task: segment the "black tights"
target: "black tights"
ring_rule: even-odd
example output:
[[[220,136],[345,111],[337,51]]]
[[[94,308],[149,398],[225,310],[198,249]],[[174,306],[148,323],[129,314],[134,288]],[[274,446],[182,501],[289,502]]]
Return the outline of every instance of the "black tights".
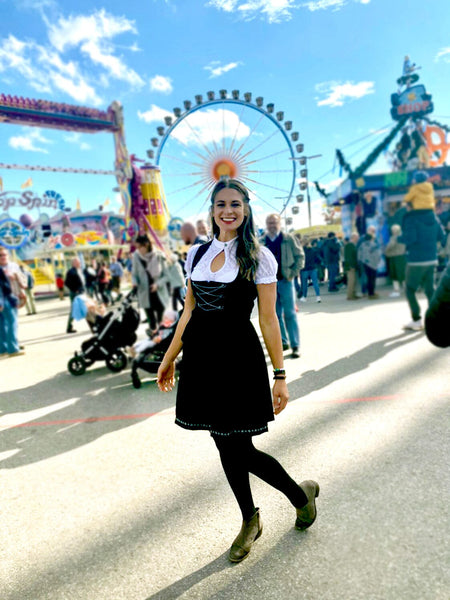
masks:
[[[307,504],[307,498],[300,486],[291,478],[278,461],[271,456],[259,450],[254,447],[251,435],[236,434],[228,436],[212,436],[219,451],[223,469],[241,510],[243,519],[248,521],[253,515],[255,510],[250,484],[249,473],[253,474],[283,493],[297,509]]]

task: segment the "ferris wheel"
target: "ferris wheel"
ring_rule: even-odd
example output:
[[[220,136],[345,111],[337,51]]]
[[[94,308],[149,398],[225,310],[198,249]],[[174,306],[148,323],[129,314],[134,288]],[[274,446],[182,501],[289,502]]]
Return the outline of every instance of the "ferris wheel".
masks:
[[[276,111],[273,103],[264,104],[263,97],[258,97],[252,103],[252,94],[248,92],[240,99],[238,90],[233,90],[230,97],[226,90],[220,90],[218,99],[213,91],[208,91],[206,101],[202,95],[195,95],[195,103],[185,99],[183,108],[173,108],[173,115],[164,116],[165,126],[157,126],[158,137],[151,138],[152,149],[148,151],[149,158],[154,159],[161,172],[166,196],[171,212],[178,215],[198,214],[204,209],[210,192],[223,175],[238,179],[248,187],[253,201],[252,205],[267,213],[269,209],[283,214],[293,198],[297,202],[302,202],[304,198],[302,193],[295,195],[297,183],[301,192],[307,189],[306,157],[299,156],[304,150],[297,131],[292,131],[292,121],[285,120],[283,111]],[[292,214],[299,213],[299,205],[293,205]],[[297,176],[297,162],[302,166]]]

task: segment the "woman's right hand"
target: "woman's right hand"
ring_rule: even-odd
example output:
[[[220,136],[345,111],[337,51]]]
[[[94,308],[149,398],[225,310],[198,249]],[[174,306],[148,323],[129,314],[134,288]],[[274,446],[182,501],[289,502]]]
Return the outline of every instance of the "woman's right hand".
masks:
[[[158,370],[157,377],[157,383],[160,391],[164,392],[168,392],[172,390],[175,384],[175,365],[174,361],[168,362],[164,358]]]

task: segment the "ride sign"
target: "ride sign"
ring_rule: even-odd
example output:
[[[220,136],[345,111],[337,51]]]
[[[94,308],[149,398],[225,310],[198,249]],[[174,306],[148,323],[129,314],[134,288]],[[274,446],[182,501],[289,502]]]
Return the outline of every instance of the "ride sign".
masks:
[[[24,245],[28,239],[29,233],[27,229],[23,226],[21,222],[9,217],[0,221],[0,245],[9,249],[17,249]]]
[[[181,240],[181,235],[180,231],[182,226],[184,222],[180,217],[173,217],[170,221],[168,225],[168,231],[171,238],[177,240]]]
[[[401,93],[395,93],[391,95],[392,108],[391,109],[391,115],[394,120],[399,121],[407,117],[419,118],[429,113],[433,112],[434,108],[432,101],[432,96],[426,92],[424,85],[420,84],[406,89]]]

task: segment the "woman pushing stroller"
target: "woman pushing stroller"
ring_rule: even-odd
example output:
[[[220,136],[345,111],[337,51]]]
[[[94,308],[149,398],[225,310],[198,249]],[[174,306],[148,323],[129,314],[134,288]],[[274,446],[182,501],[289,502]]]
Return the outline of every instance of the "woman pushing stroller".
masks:
[[[194,246],[188,254],[185,266],[188,278],[188,286],[183,313],[178,323],[175,334],[158,371],[158,384],[161,391],[169,391],[174,387],[175,359],[183,348],[183,353],[177,394],[175,423],[184,428],[209,430],[218,449],[225,474],[242,513],[242,526],[229,551],[229,561],[240,562],[248,555],[254,542],[262,533],[260,510],[254,506],[248,473],[252,473],[282,492],[296,509],[295,528],[303,530],[312,525],[316,518],[315,498],[319,495],[319,484],[310,480],[297,484],[274,458],[256,449],[253,444],[253,436],[268,431],[268,423],[285,408],[289,398],[283,361],[282,343],[275,309],[277,264],[271,252],[259,246],[255,234],[248,190],[238,180],[224,179],[217,183],[211,195],[211,211],[214,239],[206,244]],[[271,392],[264,352],[250,318],[255,298],[258,302],[260,326],[273,367],[274,386]]]

